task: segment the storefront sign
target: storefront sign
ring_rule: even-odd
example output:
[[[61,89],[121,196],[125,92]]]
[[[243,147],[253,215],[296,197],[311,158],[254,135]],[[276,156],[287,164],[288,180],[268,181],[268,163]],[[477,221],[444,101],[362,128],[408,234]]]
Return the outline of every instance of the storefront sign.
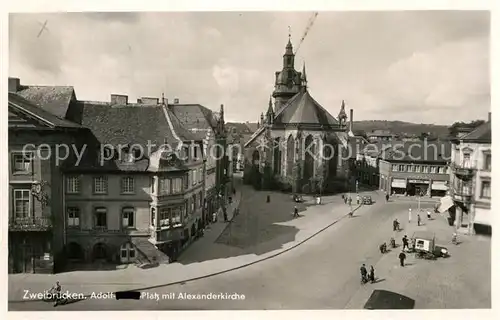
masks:
[[[407,182],[412,183],[427,184],[431,183],[430,182],[429,180],[426,180],[412,179]]]

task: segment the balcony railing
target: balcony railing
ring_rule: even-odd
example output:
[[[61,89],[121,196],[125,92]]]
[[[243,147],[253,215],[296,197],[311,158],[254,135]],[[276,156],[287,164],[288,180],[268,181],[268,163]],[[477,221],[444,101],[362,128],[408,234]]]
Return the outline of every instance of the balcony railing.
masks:
[[[25,217],[19,218],[9,218],[9,231],[46,231],[50,230],[52,226],[52,222],[50,218],[44,217]]]
[[[472,176],[474,173],[476,169],[472,163],[468,162],[460,164],[452,164],[452,169],[456,176]]]

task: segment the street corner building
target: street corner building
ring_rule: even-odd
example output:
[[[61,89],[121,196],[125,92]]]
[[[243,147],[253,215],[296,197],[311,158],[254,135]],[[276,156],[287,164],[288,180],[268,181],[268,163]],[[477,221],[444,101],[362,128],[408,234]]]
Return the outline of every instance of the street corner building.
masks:
[[[130,103],[127,96],[112,94],[109,102],[79,101],[72,87],[36,86],[22,86],[19,79],[9,77],[9,188],[9,273],[49,273],[94,266],[134,263],[140,266],[151,266],[172,261],[191,243],[197,238],[198,231],[208,223],[208,210],[215,210],[221,201],[208,206],[207,199],[217,186],[217,179],[227,181],[227,176],[217,177],[217,173],[228,171],[217,167],[228,164],[208,157],[207,148],[216,143],[224,129],[223,115],[214,115],[198,105],[205,120],[191,120],[197,115],[192,109],[181,117],[178,103],[170,104],[163,98],[141,98],[135,103]],[[63,144],[69,146],[69,156],[62,160],[56,157],[56,149]],[[31,145],[30,153],[23,152],[26,145]]]
[[[459,232],[470,234],[491,234],[492,230],[493,218],[491,214],[491,172],[492,168],[491,149],[491,113],[489,113],[487,122],[472,130],[468,128],[463,128],[457,132],[455,137],[452,141],[451,158],[450,185],[450,194],[442,199],[439,209],[442,212],[448,212],[450,225],[454,225]]]
[[[324,191],[340,191],[348,188],[350,174],[348,158],[350,137],[347,122],[348,117],[345,111],[345,103],[342,101],[338,118],[334,117],[314,99],[308,91],[305,63],[301,72],[295,70],[294,62],[295,58],[292,44],[289,38],[283,57],[282,70],[275,73],[275,88],[269,101],[267,112],[261,114],[258,129],[245,144],[245,166],[244,179],[246,183],[252,184],[257,188],[272,189],[309,193],[320,193]],[[351,124],[353,112],[351,108]]]

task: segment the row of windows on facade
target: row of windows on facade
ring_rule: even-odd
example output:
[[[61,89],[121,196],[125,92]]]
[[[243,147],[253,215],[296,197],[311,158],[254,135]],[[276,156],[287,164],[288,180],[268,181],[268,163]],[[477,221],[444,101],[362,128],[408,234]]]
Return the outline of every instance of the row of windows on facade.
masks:
[[[392,167],[392,171],[395,172],[405,172],[426,173],[433,173],[446,174],[448,169],[448,167],[444,166],[437,166],[417,165],[413,165],[393,164]]]
[[[180,178],[159,177],[159,195],[179,194],[188,189],[190,185],[194,186],[203,182],[203,169],[199,169],[192,170],[188,176],[184,178]],[[108,194],[108,180],[106,176],[98,176],[93,178],[93,193],[98,194]],[[81,192],[81,187],[80,176],[68,176],[66,179],[66,193],[73,194],[77,194]],[[122,194],[135,194],[135,177],[127,176],[121,178],[120,188]],[[150,185],[152,194],[155,192],[155,187],[154,178],[151,178]],[[183,186],[183,181],[184,183],[184,189]]]
[[[203,195],[201,191],[177,207],[167,207],[163,206],[159,208],[159,219],[162,225],[169,225],[172,223],[180,223],[183,214],[186,216],[203,206]],[[13,189],[14,215],[17,218],[25,218],[31,216],[31,211],[32,197],[31,190],[27,189]],[[67,223],[68,227],[80,227],[81,212],[79,207],[73,206],[67,207]],[[96,228],[107,228],[107,208],[103,207],[98,207],[94,209],[93,223]],[[126,228],[131,228],[135,227],[135,208],[131,207],[124,207],[121,212],[122,222],[122,226]],[[151,209],[152,215],[154,217],[154,208]]]
[[[116,160],[118,159],[121,151],[125,152],[126,156],[124,157],[123,162],[128,162],[130,163],[140,159],[144,155],[139,147],[125,147],[121,150],[108,147],[105,147],[102,154],[103,158],[101,160],[101,153],[98,154],[98,162],[100,163],[105,160],[110,160],[108,159]],[[187,144],[182,146],[179,150],[175,151],[175,152],[181,159],[186,161],[193,160],[197,161],[202,159],[203,155],[203,149],[201,145],[197,144],[191,145]]]

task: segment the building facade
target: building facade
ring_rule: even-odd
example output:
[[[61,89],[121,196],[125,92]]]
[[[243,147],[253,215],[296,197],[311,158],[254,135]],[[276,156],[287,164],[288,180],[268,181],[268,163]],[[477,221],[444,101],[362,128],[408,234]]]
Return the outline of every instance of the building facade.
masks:
[[[81,138],[81,145],[86,145],[86,152],[81,160],[73,158],[64,169],[65,179],[68,256],[70,260],[79,263],[103,262],[144,264],[166,262],[175,258],[197,235],[197,230],[202,227],[204,167],[202,142],[185,129],[163,99],[143,98],[136,103],[129,103],[126,95],[111,95],[111,102],[79,101],[76,105],[82,125],[90,129],[91,134]]]
[[[55,116],[17,94],[20,87],[19,79],[9,79],[8,116],[9,187],[8,244],[9,248],[8,263],[8,273],[53,273],[61,269],[64,261],[65,229],[63,189],[63,176],[60,168],[61,164],[57,156],[64,149],[60,146],[72,144],[74,136],[82,130],[80,126]]]
[[[217,175],[224,172],[224,165],[229,167],[229,163],[222,161],[218,157],[222,157],[221,152],[226,138],[224,134],[226,130],[224,120],[224,109],[222,104],[219,112],[217,113],[199,104],[184,104],[177,101],[169,105],[170,110],[175,114],[185,128],[191,131],[195,138],[203,141],[204,170],[205,170],[204,190],[205,194],[204,199],[204,225],[212,220],[213,214],[219,209],[222,204],[222,200],[220,194],[222,187],[217,184],[221,178]],[[223,193],[227,192],[224,189]]]
[[[280,183],[282,189],[290,189],[296,192],[321,192],[321,189],[334,189],[339,180],[344,180],[349,176],[348,158],[346,154],[348,149],[348,141],[345,106],[343,101],[338,120],[328,113],[310,94],[307,88],[307,79],[304,65],[302,72],[296,71],[294,65],[295,56],[292,45],[289,39],[283,58],[282,70],[275,73],[275,88],[272,94],[274,101],[270,98],[266,114],[261,114],[260,125],[258,129],[245,144],[245,176],[257,177],[253,183],[267,188],[274,183]]]
[[[461,135],[452,140],[452,156],[450,177],[451,185],[451,196],[455,205],[449,210],[455,221],[455,226],[471,234],[475,232],[491,234],[493,219],[491,215],[491,171],[492,167],[491,148],[491,112],[488,121],[471,132]]]
[[[398,194],[412,196],[416,195],[429,197],[438,196],[444,196],[448,190],[449,178],[449,160],[451,156],[451,146],[449,142],[432,141],[434,142],[421,141],[417,142],[392,143],[390,147],[382,150],[379,156],[380,185],[380,189],[390,194]]]

